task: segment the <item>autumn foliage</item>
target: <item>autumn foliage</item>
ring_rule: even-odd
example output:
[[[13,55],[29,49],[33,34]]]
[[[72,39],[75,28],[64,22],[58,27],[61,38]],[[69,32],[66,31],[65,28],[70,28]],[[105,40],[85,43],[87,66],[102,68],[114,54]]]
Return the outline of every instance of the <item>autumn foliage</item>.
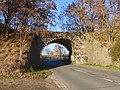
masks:
[[[20,31],[20,33],[23,33],[27,31],[32,31],[36,32],[47,30],[47,26],[53,24],[51,18],[55,16],[54,13],[55,15],[56,6],[53,0],[1,0],[0,3],[0,11],[1,11],[4,18],[5,26],[3,30],[3,32],[6,32],[1,34],[3,34],[3,36],[7,36],[7,37],[9,36],[9,32],[10,28],[12,28],[16,31]]]
[[[19,37],[19,41],[20,55],[22,58],[24,43],[26,38],[28,34],[32,32],[32,33],[37,34],[45,35],[46,34],[50,34],[50,32],[48,30],[47,32],[48,26],[53,25],[53,24],[52,20],[54,16],[55,18],[56,6],[53,0],[0,0],[0,11],[2,14],[2,16],[0,17],[4,18],[4,22],[3,25],[1,24],[3,27],[4,28],[0,29],[0,33],[2,38],[8,38],[9,40],[10,36],[11,36],[15,38],[16,32]],[[10,33],[11,31],[12,29],[12,33]]]
[[[120,1],[118,0],[74,0],[72,4],[68,5],[67,8],[65,8],[61,14],[60,16],[59,14],[59,18],[61,25],[60,27],[64,30],[74,31],[83,32],[92,32],[105,31],[105,29],[108,33],[109,35],[113,32],[114,28],[115,30],[119,30],[120,28]]]

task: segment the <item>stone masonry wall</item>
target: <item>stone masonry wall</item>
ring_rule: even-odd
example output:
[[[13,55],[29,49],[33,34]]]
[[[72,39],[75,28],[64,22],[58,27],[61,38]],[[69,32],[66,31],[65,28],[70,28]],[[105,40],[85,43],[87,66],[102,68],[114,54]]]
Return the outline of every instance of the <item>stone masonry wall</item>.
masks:
[[[84,42],[86,56],[88,57],[88,62],[86,63],[90,64],[94,64],[107,65],[112,65],[112,58],[110,57],[108,49],[100,43],[89,34],[85,34],[86,38],[86,40]]]

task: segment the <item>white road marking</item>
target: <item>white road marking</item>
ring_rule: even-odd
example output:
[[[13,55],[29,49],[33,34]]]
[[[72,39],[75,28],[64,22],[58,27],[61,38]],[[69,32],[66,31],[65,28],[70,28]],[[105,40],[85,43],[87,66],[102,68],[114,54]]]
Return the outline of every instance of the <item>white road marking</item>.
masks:
[[[75,71],[83,73],[88,75],[92,75],[84,71],[78,69],[74,69]]]
[[[88,74],[87,72],[77,69],[73,69],[76,71],[83,73]]]
[[[119,82],[118,84],[120,84]]]
[[[113,80],[105,78],[102,79],[106,80],[110,82],[113,82]]]

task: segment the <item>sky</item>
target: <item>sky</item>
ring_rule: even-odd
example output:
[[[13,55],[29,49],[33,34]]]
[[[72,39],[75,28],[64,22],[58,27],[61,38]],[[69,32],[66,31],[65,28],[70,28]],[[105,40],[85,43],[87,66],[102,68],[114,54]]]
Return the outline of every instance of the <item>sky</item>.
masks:
[[[60,13],[61,10],[62,12],[63,5],[65,9],[66,7],[66,6],[70,4],[70,2],[71,4],[73,0],[55,0],[55,1],[57,8],[58,16]],[[46,46],[43,50],[42,54],[44,55],[45,54],[46,56],[46,52],[45,49],[48,48],[52,51],[53,51],[54,46],[55,48],[56,43],[52,43],[54,44],[50,44]],[[62,30],[58,27],[54,28],[57,29],[54,31],[60,31]],[[66,50],[67,54],[69,53],[67,49],[64,47],[64,50]]]
[[[54,52],[54,48],[56,44],[62,47],[63,47],[64,51],[65,49],[66,55],[69,55],[69,52],[63,45],[55,43],[52,43],[44,47],[44,49],[42,51],[42,55],[47,55],[46,50],[47,48],[50,52]]]
[[[58,16],[63,9],[63,6],[65,8],[71,3],[73,3],[71,2],[75,0],[55,0],[55,1],[57,8],[57,14]],[[50,27],[49,29],[53,31],[58,31],[56,32],[62,31],[61,28],[58,27],[58,25],[54,27]],[[58,22],[58,24],[59,24],[59,23]]]
[[[71,3],[72,3],[73,0],[55,0],[55,1],[57,8],[59,14],[62,9],[64,5],[64,7],[65,7]]]

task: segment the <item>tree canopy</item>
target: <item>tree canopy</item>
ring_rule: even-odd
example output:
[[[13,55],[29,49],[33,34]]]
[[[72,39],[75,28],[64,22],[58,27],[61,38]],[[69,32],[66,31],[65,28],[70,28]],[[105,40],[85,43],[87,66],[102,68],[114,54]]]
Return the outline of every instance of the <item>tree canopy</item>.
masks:
[[[64,30],[72,31],[76,31],[83,32],[81,31],[87,32],[94,31],[98,30],[96,31],[102,30],[102,31],[107,29],[111,30],[115,29],[119,30],[120,28],[120,1],[118,0],[73,0],[75,1],[71,4],[67,6],[61,14],[60,16],[59,14],[59,18],[61,25],[60,27]]]
[[[36,32],[37,31],[42,31],[47,30],[47,26],[49,25],[53,25],[52,21],[52,17],[56,16],[55,15],[56,5],[55,6],[54,0],[1,0],[0,3],[0,13],[1,11],[4,17],[4,21],[5,27],[3,30],[5,33],[5,34],[9,35],[9,31],[11,27],[12,28],[15,30],[24,32],[25,31],[31,31],[31,30]]]

